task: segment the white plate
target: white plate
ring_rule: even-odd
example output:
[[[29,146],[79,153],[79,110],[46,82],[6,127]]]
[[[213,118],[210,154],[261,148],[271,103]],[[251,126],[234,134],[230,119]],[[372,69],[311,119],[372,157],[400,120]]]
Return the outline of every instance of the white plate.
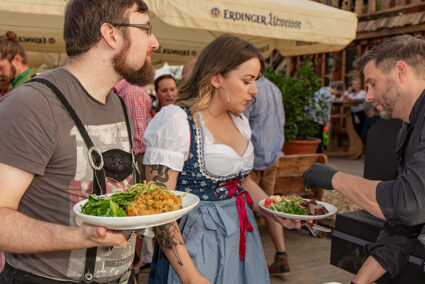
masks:
[[[265,199],[259,201],[259,206],[266,211],[270,213],[287,219],[302,220],[313,220],[322,219],[330,216],[336,213],[338,209],[334,206],[330,204],[316,200],[317,203],[324,206],[328,211],[328,213],[323,215],[302,215],[288,214],[275,211],[269,209],[264,206]],[[306,199],[304,200],[308,200],[310,199]]]
[[[182,204],[183,208],[175,211],[149,215],[139,216],[117,217],[106,217],[86,215],[81,212],[81,206],[87,202],[87,199],[79,202],[73,206],[73,210],[79,219],[87,223],[95,225],[104,226],[110,229],[119,230],[133,230],[158,226],[175,221],[194,208],[200,201],[196,195],[179,191],[171,191],[176,195],[181,195],[186,194],[182,200]]]

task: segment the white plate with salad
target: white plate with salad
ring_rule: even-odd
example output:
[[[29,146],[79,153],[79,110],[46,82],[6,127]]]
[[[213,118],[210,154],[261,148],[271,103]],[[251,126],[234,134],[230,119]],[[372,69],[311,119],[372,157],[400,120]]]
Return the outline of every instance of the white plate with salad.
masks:
[[[199,197],[193,194],[179,191],[168,191],[175,196],[182,196],[181,204],[182,208],[177,210],[168,212],[138,216],[127,216],[126,212],[117,207],[116,204],[121,207],[123,207],[126,201],[121,201],[116,199],[130,198],[125,194],[110,194],[99,196],[90,196],[90,198],[79,202],[73,206],[73,210],[76,215],[76,223],[78,224],[83,221],[93,225],[104,226],[109,229],[118,230],[133,230],[154,227],[172,222],[180,218],[194,208],[199,202]],[[103,203],[95,209],[102,213],[85,212],[85,208],[89,207],[84,205],[88,202],[95,203],[99,201]],[[109,201],[112,196],[115,198],[112,206],[108,204],[109,208],[102,210],[101,206],[106,206],[104,203]],[[110,213],[114,210],[114,214]],[[97,214],[98,216],[90,214]]]
[[[337,208],[329,203],[324,202],[315,200],[305,199],[295,195],[290,195],[288,196],[272,196],[268,198],[259,201],[259,206],[264,210],[270,213],[287,219],[300,220],[316,220],[325,218],[331,216],[337,212]],[[308,215],[314,213],[319,213],[321,214]]]

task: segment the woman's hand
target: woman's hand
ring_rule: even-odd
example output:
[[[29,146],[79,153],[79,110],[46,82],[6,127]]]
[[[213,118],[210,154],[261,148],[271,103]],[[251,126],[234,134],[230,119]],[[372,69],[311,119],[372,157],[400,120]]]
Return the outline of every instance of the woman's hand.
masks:
[[[296,220],[288,219],[272,214],[262,208],[261,209],[261,214],[269,218],[271,217],[273,220],[277,222],[283,226],[288,229],[300,229],[301,227],[301,222],[300,220]]]
[[[246,191],[248,191],[252,198],[254,203],[253,209],[257,212],[266,217],[267,219],[275,221],[286,228],[291,229],[301,229],[301,220],[292,220],[283,218],[270,213],[261,208],[258,204],[259,201],[268,197],[266,193],[265,193],[249,176],[242,181],[242,185]],[[310,223],[313,221],[306,221]]]

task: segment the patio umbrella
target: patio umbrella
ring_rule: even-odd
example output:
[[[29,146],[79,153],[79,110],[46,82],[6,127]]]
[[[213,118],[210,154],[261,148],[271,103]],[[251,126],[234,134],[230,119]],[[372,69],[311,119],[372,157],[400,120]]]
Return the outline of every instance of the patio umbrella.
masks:
[[[161,45],[160,49],[156,52],[158,60],[166,61],[170,64],[177,63],[182,64],[198,54],[203,47],[220,34],[231,33],[239,36],[253,43],[266,57],[276,48],[283,55],[288,56],[337,51],[342,49],[355,38],[357,25],[357,16],[352,13],[308,0],[235,0],[231,1],[223,0],[216,1],[200,0],[146,0],[152,15],[153,30]]]
[[[275,49],[288,56],[337,51],[342,49],[355,38],[357,23],[357,18],[355,14],[311,1],[307,0],[235,0],[231,1],[223,0],[214,1],[202,0],[145,0],[149,7],[153,31],[160,43],[160,48],[153,54],[153,62],[157,66],[167,62],[171,65],[182,64],[197,56],[205,45],[221,34],[230,33],[237,35],[253,43],[266,57]],[[4,34],[8,29],[16,32],[26,50],[36,52],[42,52],[43,60],[57,63],[64,58],[63,54],[65,49],[62,37],[63,16],[66,0],[1,0],[0,5],[0,34]]]

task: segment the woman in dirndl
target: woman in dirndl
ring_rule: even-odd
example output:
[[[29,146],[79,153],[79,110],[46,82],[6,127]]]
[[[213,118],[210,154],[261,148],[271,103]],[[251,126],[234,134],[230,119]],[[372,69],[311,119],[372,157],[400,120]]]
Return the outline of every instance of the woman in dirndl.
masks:
[[[212,41],[201,53],[193,69],[184,80],[176,104],[164,107],[150,123],[144,135],[144,142],[147,147],[144,158],[147,181],[152,180],[168,188],[183,191],[197,195],[201,200],[197,207],[176,222],[155,228],[157,243],[152,261],[148,283],[241,283],[248,284],[269,283],[270,279],[261,241],[251,208],[260,212],[258,202],[268,196],[247,176],[253,167],[254,155],[253,147],[250,141],[251,131],[247,118],[242,114],[257,92],[256,80],[264,70],[263,58],[257,49],[251,44],[233,35],[225,34]],[[265,217],[278,221],[287,228],[300,228],[299,223],[288,220]],[[277,222],[270,222],[277,226],[282,226]]]

